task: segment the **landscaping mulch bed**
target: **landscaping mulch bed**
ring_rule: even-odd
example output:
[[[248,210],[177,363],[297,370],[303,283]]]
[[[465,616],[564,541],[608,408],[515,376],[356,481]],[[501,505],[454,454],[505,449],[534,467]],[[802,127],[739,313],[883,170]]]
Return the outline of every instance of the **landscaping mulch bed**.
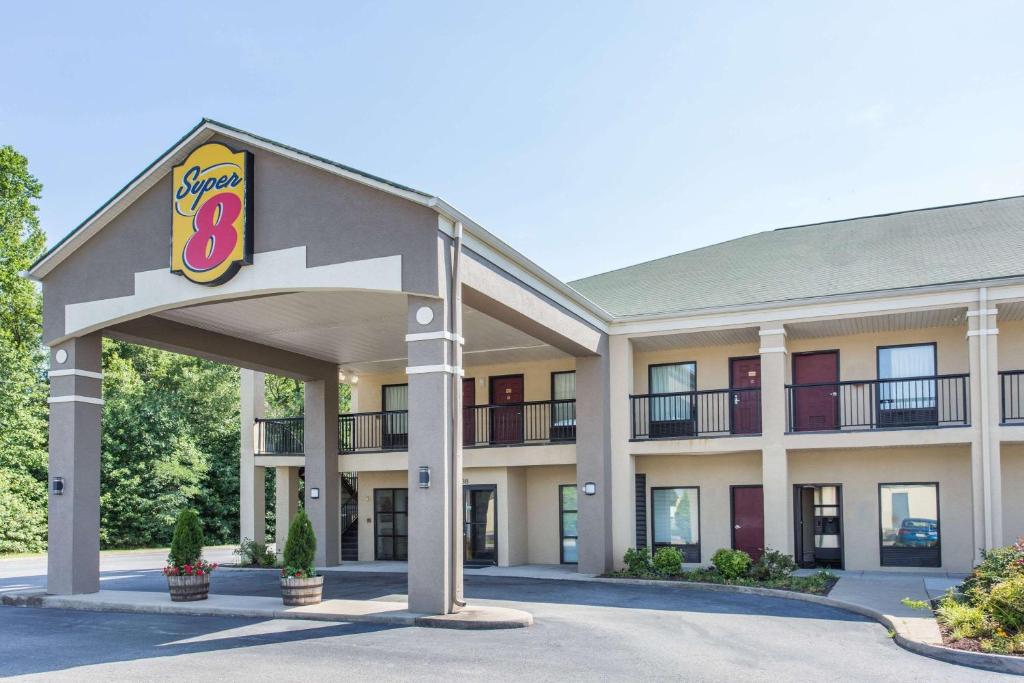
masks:
[[[960,650],[974,652],[983,652],[979,639],[969,638],[954,639],[951,634],[951,629],[947,626],[939,622],[938,626],[943,640],[943,645],[950,648]]]

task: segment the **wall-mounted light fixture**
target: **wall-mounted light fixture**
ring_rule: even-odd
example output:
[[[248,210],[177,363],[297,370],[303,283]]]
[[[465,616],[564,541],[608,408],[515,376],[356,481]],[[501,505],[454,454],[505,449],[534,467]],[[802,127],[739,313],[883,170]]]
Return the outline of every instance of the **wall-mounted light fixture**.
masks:
[[[310,498],[315,500],[320,498],[320,489],[316,487],[312,487],[310,490]]]
[[[358,383],[359,379],[357,375],[353,374],[349,377],[350,384],[354,385]]]
[[[65,489],[65,482],[63,477],[54,477],[51,482],[51,490],[54,495],[62,495]]]
[[[583,486],[583,493],[586,495],[595,495],[597,488],[595,482],[586,482]]]
[[[429,488],[430,486],[431,471],[429,466],[419,466],[419,488]]]

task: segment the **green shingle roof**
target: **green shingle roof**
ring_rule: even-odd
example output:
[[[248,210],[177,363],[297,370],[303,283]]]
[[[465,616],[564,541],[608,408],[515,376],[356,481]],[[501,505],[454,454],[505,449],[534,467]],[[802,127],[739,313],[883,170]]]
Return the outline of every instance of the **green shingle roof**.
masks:
[[[1024,196],[859,218],[768,231],[570,282],[580,293],[618,317],[689,311],[730,306],[781,302],[821,296],[858,293],[1024,275]]]

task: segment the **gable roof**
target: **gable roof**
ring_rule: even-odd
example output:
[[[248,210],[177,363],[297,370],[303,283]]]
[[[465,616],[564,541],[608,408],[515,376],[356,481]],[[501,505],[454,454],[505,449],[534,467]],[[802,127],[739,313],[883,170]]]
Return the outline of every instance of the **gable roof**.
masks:
[[[436,198],[432,195],[359,170],[208,118],[203,119],[82,222],[33,263],[28,272],[31,277],[41,278],[81,244],[114,218],[135,199],[155,184],[176,164],[185,158],[192,147],[208,140],[218,133],[262,149],[266,149],[325,169],[352,180],[427,206]]]
[[[768,231],[569,282],[570,286],[617,317],[643,316],[747,305],[777,303],[824,296],[861,293],[1024,276],[1024,196],[1013,197],[798,226]]]

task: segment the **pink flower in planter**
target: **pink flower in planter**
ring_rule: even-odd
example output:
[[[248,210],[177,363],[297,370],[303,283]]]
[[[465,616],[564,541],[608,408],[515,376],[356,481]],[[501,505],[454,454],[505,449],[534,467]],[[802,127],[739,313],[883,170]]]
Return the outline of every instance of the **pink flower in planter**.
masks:
[[[196,569],[196,575],[201,576],[205,573],[203,571],[202,569]]]

